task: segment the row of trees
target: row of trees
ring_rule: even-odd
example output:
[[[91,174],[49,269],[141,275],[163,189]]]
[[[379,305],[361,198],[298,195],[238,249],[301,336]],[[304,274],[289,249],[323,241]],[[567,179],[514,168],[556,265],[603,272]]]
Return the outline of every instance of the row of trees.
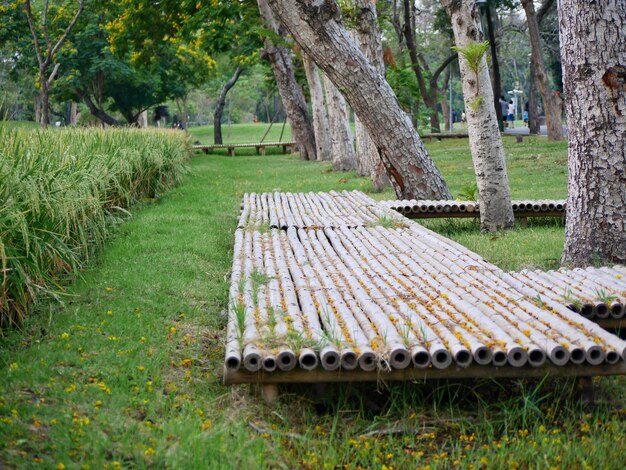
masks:
[[[107,111],[115,110],[133,124],[146,107],[173,96],[186,117],[187,95],[215,68],[214,53],[227,54],[235,63],[234,73],[222,88],[216,109],[216,140],[220,140],[220,113],[228,91],[233,87],[246,63],[253,61],[261,41],[260,56],[269,62],[302,159],[332,158],[335,169],[358,169],[361,174],[370,174],[377,187],[389,181],[400,198],[450,199],[446,184],[422,145],[410,116],[404,111],[384,75],[383,56],[392,70],[398,67],[393,52],[380,46],[381,36],[407,50],[408,64],[429,114],[432,130],[439,130],[439,92],[449,85],[449,65],[458,59],[472,152],[480,196],[482,230],[489,231],[512,227],[513,220],[502,144],[498,130],[500,106],[496,105],[501,81],[491,7],[514,9],[510,1],[489,0],[486,9],[478,10],[474,0],[423,1],[418,9],[413,1],[381,2],[392,22],[394,35],[380,29],[376,4],[371,0],[257,0],[258,11],[248,3],[213,1],[204,6],[201,2],[164,0],[155,12],[139,0],[118,0],[102,5],[94,0],[71,0],[56,8],[47,0],[33,3],[26,0],[2,8],[15,16],[12,61],[28,64],[27,43],[34,44],[40,92],[40,123],[47,124],[47,95],[56,78],[69,98],[82,100],[94,116],[111,125],[120,122]],[[560,100],[552,91],[547,76],[539,26],[554,7],[554,1],[544,0],[536,13],[532,0],[521,0],[528,24],[531,47],[531,80],[541,91],[550,138],[562,139]],[[614,226],[612,243],[590,243],[587,236],[587,260],[590,251],[615,260],[624,260],[624,207],[611,191],[612,216],[601,218],[604,229]],[[418,46],[418,17],[429,13],[439,34],[446,34],[455,51],[430,59]],[[568,233],[573,233],[572,220],[578,226],[582,220],[580,208],[587,208],[595,186],[587,186],[581,197],[581,184],[570,179],[570,210],[580,209],[568,215]],[[310,118],[306,99],[294,66],[294,50],[304,66],[315,119]],[[622,93],[622,65],[614,65],[602,78],[614,95]],[[609,0],[605,6],[614,16],[605,16],[593,11],[595,24],[610,21],[619,23],[624,7]],[[354,152],[347,120],[347,103],[356,115],[358,156]],[[624,43],[616,35],[615,44],[601,44],[617,58]],[[620,130],[623,98],[613,97],[615,112],[617,126]],[[567,243],[564,260],[579,262],[580,254]],[[562,38],[571,33],[564,19],[564,8],[559,9]],[[581,77],[575,77],[569,89],[578,94]],[[570,147],[573,166],[583,157]],[[485,18],[491,42],[482,42]],[[615,167],[624,174],[624,161],[617,161]],[[569,115],[574,95],[567,94]],[[562,49],[563,60],[575,58]],[[579,126],[587,122],[581,118],[570,126]],[[602,202],[610,199],[606,192],[600,193]],[[573,194],[587,202],[576,204]],[[623,157],[623,134],[618,146]],[[605,65],[602,53],[598,65]]]

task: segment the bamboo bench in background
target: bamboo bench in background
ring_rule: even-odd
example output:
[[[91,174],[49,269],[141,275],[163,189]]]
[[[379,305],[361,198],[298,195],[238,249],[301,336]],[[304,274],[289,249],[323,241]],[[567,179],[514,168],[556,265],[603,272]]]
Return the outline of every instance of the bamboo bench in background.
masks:
[[[205,154],[209,154],[212,150],[227,149],[229,156],[235,156],[236,149],[251,148],[255,148],[258,155],[266,155],[265,149],[268,147],[282,147],[282,153],[292,152],[297,142],[267,142],[265,143],[232,144],[193,145],[193,150],[202,150]]]
[[[382,205],[398,212],[408,218],[414,219],[437,218],[480,218],[480,211],[478,203],[474,201],[434,200],[393,200],[391,201],[381,201]],[[565,218],[566,200],[513,200],[512,207],[515,218],[523,225],[527,225],[527,217],[550,217]]]

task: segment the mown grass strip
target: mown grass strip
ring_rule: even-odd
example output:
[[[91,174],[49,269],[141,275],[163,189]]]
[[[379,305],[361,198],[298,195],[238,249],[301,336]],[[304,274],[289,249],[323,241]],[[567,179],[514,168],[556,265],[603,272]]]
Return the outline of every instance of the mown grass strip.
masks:
[[[184,135],[171,132],[142,132],[135,130],[99,130],[91,129],[55,130],[34,130],[0,125],[0,300],[0,325],[19,324],[32,306],[47,298],[60,298],[66,279],[77,272],[101,248],[111,229],[128,215],[127,208],[146,198],[154,198],[181,181],[189,154],[189,148]]]

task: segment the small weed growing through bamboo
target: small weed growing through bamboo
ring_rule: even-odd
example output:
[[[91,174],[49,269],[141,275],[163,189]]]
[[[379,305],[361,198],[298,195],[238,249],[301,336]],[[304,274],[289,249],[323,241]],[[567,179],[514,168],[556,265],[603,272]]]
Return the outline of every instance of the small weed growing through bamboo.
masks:
[[[583,308],[583,301],[579,298],[575,296],[570,289],[567,289],[565,293],[561,297],[568,303],[570,308],[579,313]]]
[[[388,216],[383,215],[377,219],[377,220],[367,224],[368,227],[375,227],[379,226],[385,228],[389,228],[393,229],[398,228],[406,228],[407,224],[401,220]]]
[[[593,292],[595,292],[597,300],[608,305],[609,304],[614,301],[618,299],[618,296],[607,293],[604,289],[597,289]]]

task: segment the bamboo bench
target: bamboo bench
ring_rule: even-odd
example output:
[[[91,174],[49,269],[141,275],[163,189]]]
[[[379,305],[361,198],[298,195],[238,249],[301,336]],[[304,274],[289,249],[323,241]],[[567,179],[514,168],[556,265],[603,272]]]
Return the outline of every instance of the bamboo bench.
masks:
[[[236,149],[251,148],[255,148],[258,155],[266,155],[265,149],[268,147],[282,147],[282,153],[292,152],[297,142],[267,142],[265,143],[232,144],[193,145],[193,150],[200,150],[207,154],[214,150],[223,149],[227,149],[229,156],[235,156]]]
[[[403,200],[396,201],[382,201],[381,204],[400,213],[406,217],[412,219],[443,218],[480,218],[480,210],[478,204],[473,201],[457,201]],[[522,225],[526,225],[528,217],[550,217],[565,218],[566,200],[513,200],[512,207],[515,217]]]
[[[420,136],[422,140],[427,139],[431,141],[434,139],[440,141],[444,139],[450,139],[457,138],[459,139],[464,138],[468,138],[468,133],[429,133]]]

